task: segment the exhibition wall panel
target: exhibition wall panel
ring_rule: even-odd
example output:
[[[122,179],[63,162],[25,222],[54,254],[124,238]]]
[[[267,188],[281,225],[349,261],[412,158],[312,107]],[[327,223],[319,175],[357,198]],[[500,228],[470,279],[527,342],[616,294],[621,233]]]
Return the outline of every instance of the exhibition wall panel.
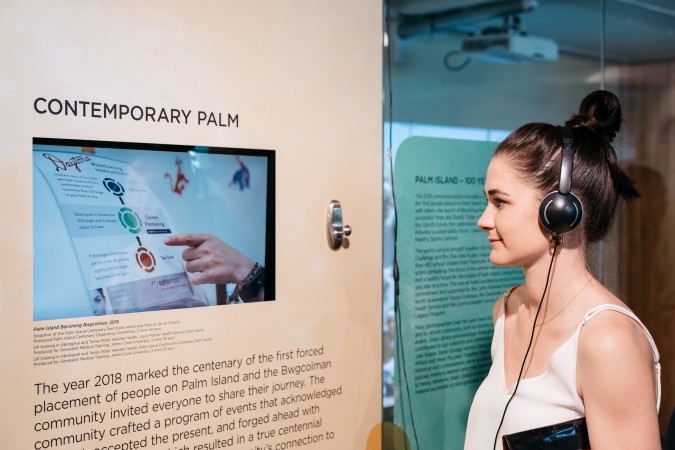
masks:
[[[0,22],[0,90],[3,139],[1,154],[3,259],[0,280],[0,336],[2,351],[0,430],[5,448],[65,449],[146,448],[363,448],[378,440],[371,435],[381,419],[381,3],[353,1],[314,2],[295,0],[281,3],[220,1],[58,2],[7,1]],[[337,251],[328,246],[326,218],[329,201],[338,199],[353,233]]]

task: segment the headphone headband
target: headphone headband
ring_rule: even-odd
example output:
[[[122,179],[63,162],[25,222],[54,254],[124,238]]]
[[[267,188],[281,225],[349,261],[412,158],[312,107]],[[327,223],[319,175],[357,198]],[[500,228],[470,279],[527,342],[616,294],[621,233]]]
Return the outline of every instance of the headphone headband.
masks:
[[[571,189],[573,162],[573,150],[572,146],[574,141],[571,131],[567,126],[558,126],[561,131],[563,144],[560,181],[558,192],[563,195],[569,195]]]

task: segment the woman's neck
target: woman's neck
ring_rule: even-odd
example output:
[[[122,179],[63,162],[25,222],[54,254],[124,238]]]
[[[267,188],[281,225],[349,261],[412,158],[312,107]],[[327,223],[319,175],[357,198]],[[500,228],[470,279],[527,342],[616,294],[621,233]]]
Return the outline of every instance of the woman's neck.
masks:
[[[546,300],[551,305],[561,304],[569,300],[570,296],[581,286],[587,283],[592,276],[586,267],[584,254],[582,249],[578,247],[567,248],[563,245],[558,247],[551,271],[551,275],[548,284]],[[531,266],[523,268],[525,279],[525,293],[528,300],[527,305],[536,308],[540,302],[547,283],[547,276],[551,262],[550,258],[543,258]]]

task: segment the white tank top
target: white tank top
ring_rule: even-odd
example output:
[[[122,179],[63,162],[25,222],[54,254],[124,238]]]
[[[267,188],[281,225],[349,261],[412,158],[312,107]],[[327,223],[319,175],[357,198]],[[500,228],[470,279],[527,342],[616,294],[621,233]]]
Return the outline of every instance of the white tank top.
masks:
[[[632,312],[624,308],[610,304],[602,304],[588,311],[584,316],[573,335],[558,348],[551,356],[547,370],[537,376],[521,380],[516,395],[510,404],[499,435],[497,448],[501,450],[501,435],[550,425],[579,418],[585,416],[584,404],[578,393],[576,371],[578,338],[583,325],[598,313],[609,310],[620,312],[632,318],[641,326],[652,348],[654,359],[657,402],[656,406],[658,411],[661,394],[659,353],[648,330]],[[513,392],[515,383],[507,389],[505,385],[503,348],[504,344],[504,303],[503,301],[495,325],[491,349],[493,363],[487,376],[476,393],[469,413],[464,448],[466,450],[493,450],[494,438],[506,404]],[[506,291],[506,299],[511,291]]]

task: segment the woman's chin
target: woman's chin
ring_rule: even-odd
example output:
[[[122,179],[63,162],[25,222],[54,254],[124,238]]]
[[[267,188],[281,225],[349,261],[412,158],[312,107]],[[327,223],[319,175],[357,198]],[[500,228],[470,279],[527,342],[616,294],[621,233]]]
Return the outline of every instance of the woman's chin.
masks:
[[[496,250],[492,250],[489,257],[491,263],[496,266],[503,267],[513,267],[518,265],[516,262],[502,253]]]

